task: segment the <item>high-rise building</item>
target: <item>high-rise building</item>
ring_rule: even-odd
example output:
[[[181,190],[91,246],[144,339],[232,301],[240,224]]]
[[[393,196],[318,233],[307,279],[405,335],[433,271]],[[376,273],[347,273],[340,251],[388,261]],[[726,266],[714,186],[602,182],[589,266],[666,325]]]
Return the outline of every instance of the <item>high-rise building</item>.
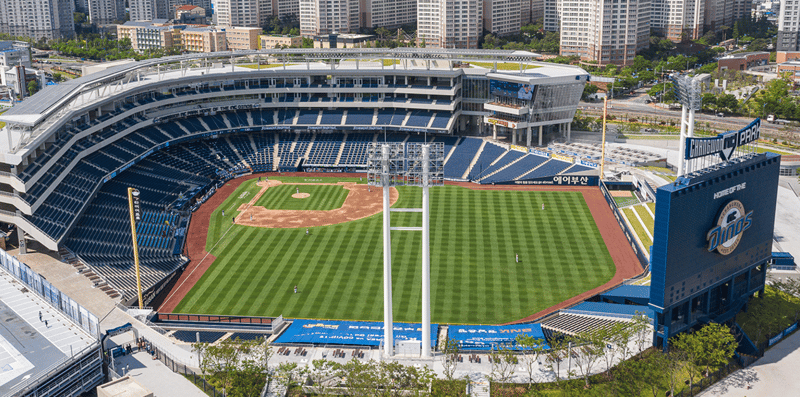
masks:
[[[272,0],[273,15],[276,15],[282,18],[289,16],[294,16],[295,18],[299,18],[300,12],[300,0]]]
[[[547,31],[559,31],[561,23],[561,9],[563,1],[561,0],[541,0],[543,11],[543,28]]]
[[[532,17],[532,0],[520,0],[520,22],[521,26],[527,25],[533,22]]]
[[[23,36],[37,39],[42,38],[51,39],[75,37],[74,24],[74,0],[1,0],[0,5],[0,33],[5,33],[14,36]]]
[[[723,29],[723,27],[731,28],[735,19],[736,8],[745,2],[742,0],[706,0],[704,8],[704,23],[706,31],[718,31]]]
[[[486,31],[499,36],[514,34],[519,33],[521,25],[521,0],[483,0],[483,24]]]
[[[545,1],[543,0],[531,0],[531,23],[543,22],[544,17]]]
[[[119,21],[123,21],[125,17],[125,0],[89,0],[89,19],[91,23],[103,25],[104,24],[110,24]]]
[[[360,0],[361,26],[369,28],[380,27],[396,27],[415,22],[417,18],[417,0]]]
[[[703,34],[703,30],[705,15],[705,0],[652,0],[651,5],[651,28],[659,35],[676,42],[699,39]]]
[[[632,63],[636,53],[649,45],[649,36],[650,0],[619,0],[615,3],[601,0],[573,0],[564,2],[560,31],[561,55],[568,56],[580,56],[581,60],[594,61],[604,65],[609,64],[628,65]]]
[[[800,0],[782,0],[778,21],[777,52],[777,62],[782,63],[794,59],[800,58]]]
[[[214,12],[217,25],[226,26],[261,27],[265,24],[267,18],[273,14],[271,0],[213,0]]]
[[[172,19],[177,5],[176,0],[129,0],[129,5],[130,21],[149,21],[163,19]]]
[[[358,32],[360,23],[359,0],[300,0],[300,31],[302,36],[310,38],[320,35],[339,33],[353,33]]]
[[[417,35],[418,45],[435,48],[456,48],[477,49],[479,40],[482,34],[483,8],[482,2],[478,0],[419,0],[417,4]]]

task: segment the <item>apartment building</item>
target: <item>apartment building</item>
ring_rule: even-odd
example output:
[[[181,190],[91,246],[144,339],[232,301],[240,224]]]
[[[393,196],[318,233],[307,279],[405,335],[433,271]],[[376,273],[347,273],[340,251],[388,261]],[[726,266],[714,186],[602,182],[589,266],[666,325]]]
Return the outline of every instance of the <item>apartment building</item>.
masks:
[[[544,18],[545,0],[531,0],[531,10],[530,14],[532,23],[543,22]]]
[[[340,33],[357,33],[359,29],[360,19],[359,0],[300,0],[300,32],[303,37],[312,38],[315,36],[322,35]]]
[[[651,14],[650,19],[651,27],[655,33],[675,42],[679,42],[685,40],[695,40],[702,37],[705,17],[705,0],[652,0],[651,5]]]
[[[228,27],[224,29],[228,50],[257,50],[259,47],[259,35],[261,32],[261,28],[249,27]]]
[[[523,1],[519,0],[483,0],[483,21],[484,29],[493,34],[500,36],[515,34],[519,33],[521,25],[521,19],[522,5]]]
[[[49,39],[70,38],[75,36],[73,12],[74,8],[74,0],[0,0],[0,33],[5,33],[14,36],[23,36],[38,39],[42,38]]]
[[[272,5],[272,0],[213,0],[214,11],[217,25],[226,26],[261,27],[265,24],[267,19],[273,14]]]
[[[124,21],[125,17],[125,0],[89,0],[88,5],[88,13],[89,19],[92,23],[101,25],[114,23],[120,21]]]
[[[360,23],[361,27],[373,28],[378,27],[396,27],[415,22],[417,18],[417,0],[360,0],[359,4],[361,18]]]
[[[603,65],[608,64],[627,65],[632,64],[636,53],[649,45],[649,30],[650,4],[649,0],[566,0],[562,2],[562,17],[560,30],[561,56],[579,56],[582,60],[596,62]]]
[[[483,23],[483,2],[478,0],[419,0],[417,6],[418,45],[424,43],[426,47],[439,48],[453,48],[476,49],[482,33]]]
[[[778,21],[777,52],[777,63],[781,63],[796,59],[800,59],[800,0],[782,0]]]
[[[209,52],[224,51],[228,50],[226,36],[226,31],[208,27],[187,27],[181,31],[183,49],[189,52]]]

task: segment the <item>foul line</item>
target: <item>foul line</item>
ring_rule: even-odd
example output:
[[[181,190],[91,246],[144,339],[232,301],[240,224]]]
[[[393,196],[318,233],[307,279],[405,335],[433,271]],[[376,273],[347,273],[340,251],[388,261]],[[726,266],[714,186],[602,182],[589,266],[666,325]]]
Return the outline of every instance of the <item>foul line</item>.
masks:
[[[211,248],[201,260],[187,276],[180,285],[175,288],[173,288],[173,292],[166,298],[162,304],[162,306],[168,302],[176,292],[180,291],[182,286],[192,275],[200,266],[206,259],[211,253],[216,246],[222,241],[234,224],[231,224],[227,230],[223,234],[220,238]]]

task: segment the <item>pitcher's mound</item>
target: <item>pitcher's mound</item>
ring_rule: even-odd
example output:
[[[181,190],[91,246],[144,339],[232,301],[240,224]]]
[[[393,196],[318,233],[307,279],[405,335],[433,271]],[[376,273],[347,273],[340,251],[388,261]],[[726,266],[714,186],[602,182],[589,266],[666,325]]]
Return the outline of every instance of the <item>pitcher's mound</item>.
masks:
[[[310,194],[308,193],[296,193],[292,195],[292,197],[298,199],[302,199],[310,197]]]

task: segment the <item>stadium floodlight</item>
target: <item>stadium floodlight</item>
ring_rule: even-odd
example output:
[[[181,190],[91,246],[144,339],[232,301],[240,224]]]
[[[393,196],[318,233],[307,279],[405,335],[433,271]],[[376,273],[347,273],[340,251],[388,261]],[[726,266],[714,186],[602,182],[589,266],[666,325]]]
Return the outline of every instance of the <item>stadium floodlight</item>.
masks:
[[[687,138],[693,136],[694,126],[694,112],[701,109],[701,85],[698,79],[685,75],[674,75],[670,76],[675,88],[675,93],[682,106],[680,144],[679,153],[683,156],[685,149]],[[683,176],[685,173],[685,161],[681,158],[678,163],[678,176]]]
[[[383,345],[384,353],[391,358],[393,354],[394,341],[393,336],[392,286],[391,275],[391,231],[422,231],[422,292],[421,357],[431,357],[430,292],[430,222],[429,187],[443,185],[444,143],[425,144],[412,142],[408,147],[408,160],[403,150],[404,144],[372,144],[368,150],[368,184],[383,187],[383,226],[384,248],[384,338]],[[422,208],[390,208],[390,188],[400,185],[422,186]],[[391,212],[422,212],[422,227],[391,227]]]
[[[428,144],[414,143],[408,145],[409,151],[407,181],[408,185],[422,186],[422,289],[421,352],[423,357],[431,357],[430,280],[430,202],[429,187],[443,185],[444,146],[442,142]]]

